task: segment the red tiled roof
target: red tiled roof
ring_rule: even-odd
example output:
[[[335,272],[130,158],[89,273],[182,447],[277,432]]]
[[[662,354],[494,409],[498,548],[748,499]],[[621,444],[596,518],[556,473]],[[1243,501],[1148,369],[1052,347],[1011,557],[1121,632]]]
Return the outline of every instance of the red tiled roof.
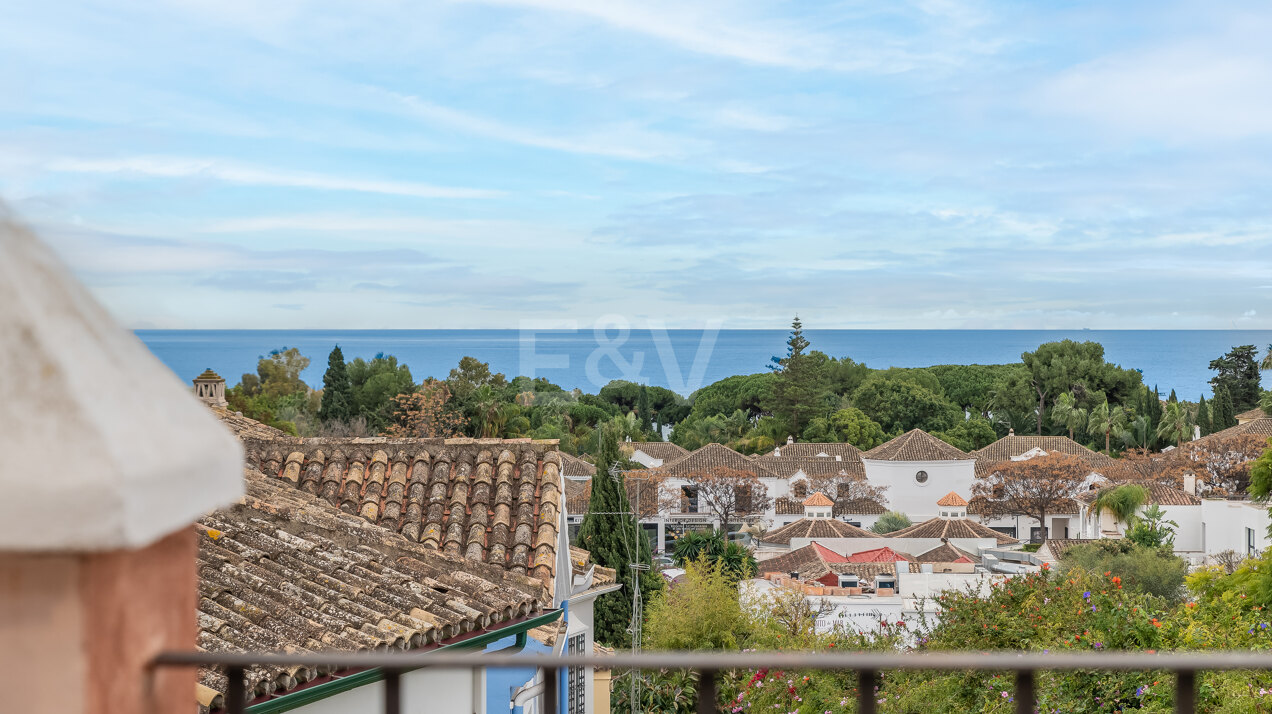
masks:
[[[896,564],[883,562],[859,563],[828,560],[822,553],[830,551],[815,544],[810,544],[800,548],[770,559],[759,562],[757,571],[761,574],[772,572],[787,574],[795,571],[801,580],[817,580],[831,574],[844,574],[851,573],[867,580],[881,574],[896,574]],[[917,572],[917,564],[910,564],[906,571]]]
[[[633,441],[620,444],[620,448],[625,454],[630,456],[635,450],[639,450],[653,458],[662,460],[666,464],[684,457],[691,452],[674,443],[661,441],[641,442]]]
[[[948,543],[942,543],[941,545],[919,555],[915,558],[916,562],[925,563],[974,563],[979,562],[979,558]]]
[[[802,458],[818,458],[833,461],[835,456],[840,456],[843,461],[858,461],[862,452],[852,444],[844,443],[799,442],[791,444],[784,444],[777,446],[775,450],[779,452],[781,458],[797,457]]]
[[[810,507],[833,507],[834,503],[830,498],[820,491],[813,494],[803,501],[803,506]]]
[[[862,454],[863,459],[895,461],[927,461],[972,460],[977,458],[919,429],[914,429]]]
[[[834,563],[849,562],[849,558],[827,548],[818,543],[814,542],[811,544],[822,559],[829,563]]]
[[[939,500],[937,502],[937,506],[954,507],[964,507],[968,506],[968,502],[953,490]]]
[[[824,457],[795,457],[760,455],[753,459],[781,477],[789,478],[801,472],[810,477],[828,477],[841,476],[845,479],[865,479],[864,464],[857,458],[840,460]]]
[[[847,556],[847,561],[855,563],[885,562],[908,561],[913,561],[914,557],[908,554],[896,551],[887,546],[883,547],[854,553]]]

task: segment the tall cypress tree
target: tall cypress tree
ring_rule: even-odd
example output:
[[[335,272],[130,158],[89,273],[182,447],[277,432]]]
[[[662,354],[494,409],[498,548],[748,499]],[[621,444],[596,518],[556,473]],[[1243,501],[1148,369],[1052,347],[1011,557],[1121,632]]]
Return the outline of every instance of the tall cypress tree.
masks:
[[[794,434],[800,434],[807,425],[807,415],[815,409],[825,391],[822,375],[806,353],[810,343],[802,334],[802,324],[797,315],[792,322],[791,335],[787,342],[788,348],[786,358],[773,357],[769,368],[777,372],[777,378],[773,384],[770,407],[772,412],[783,419]]]
[[[596,601],[594,611],[595,640],[611,647],[628,647],[631,643],[632,587],[640,587],[642,599],[645,604],[662,585],[660,577],[651,568],[641,571],[631,568],[631,563],[636,562],[651,566],[652,558],[649,542],[633,515],[622,476],[615,478],[608,473],[612,465],[623,468],[627,465],[620,452],[617,433],[612,428],[602,427],[589,508],[578,533],[579,546],[589,551],[593,562],[614,569],[624,589],[600,596]]]
[[[648,396],[647,386],[642,384],[640,387],[637,408],[637,415],[640,425],[641,431],[646,432],[652,430],[652,421]]]
[[[1212,423],[1212,419],[1209,407],[1203,395],[1199,399],[1196,422],[1200,429],[1201,435],[1204,436],[1213,432]]]
[[[341,422],[348,421],[352,415],[353,408],[352,385],[340,347],[336,345],[329,355],[328,366],[323,378],[324,389],[318,417],[324,423],[332,421]]]
[[[1235,412],[1231,396],[1225,387],[1221,385],[1215,388],[1214,392],[1212,416],[1212,431],[1217,432],[1235,425]]]
[[[1177,403],[1178,401],[1176,393],[1173,387],[1168,397],[1168,403]]]

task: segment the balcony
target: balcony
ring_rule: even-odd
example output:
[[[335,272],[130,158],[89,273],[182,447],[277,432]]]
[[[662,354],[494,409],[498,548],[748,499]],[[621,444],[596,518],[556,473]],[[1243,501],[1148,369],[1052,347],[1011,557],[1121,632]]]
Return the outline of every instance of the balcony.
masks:
[[[853,671],[857,673],[856,711],[860,714],[873,714],[877,709],[874,687],[880,672],[896,670],[977,671],[1014,672],[1014,712],[1028,714],[1036,711],[1035,674],[1044,671],[1076,670],[1113,671],[1161,671],[1173,674],[1176,683],[1174,711],[1179,714],[1196,712],[1197,672],[1231,670],[1272,670],[1272,653],[1241,651],[1154,654],[1134,652],[1082,653],[992,652],[951,652],[916,654],[887,653],[713,652],[662,652],[605,656],[568,655],[564,656],[442,652],[413,654],[362,653],[324,653],[318,654],[170,652],[162,654],[152,663],[151,674],[156,668],[202,666],[222,668],[230,682],[223,710],[229,714],[243,714],[247,697],[243,684],[245,669],[255,666],[301,666],[330,671],[353,670],[378,671],[384,683],[382,711],[387,714],[424,710],[419,702],[403,702],[401,677],[404,673],[425,668],[542,668],[546,674],[540,696],[541,711],[574,714],[576,710],[563,708],[561,693],[571,686],[580,667],[613,670],[685,669],[700,673],[697,711],[703,714],[725,710],[718,704],[716,674],[723,671],[767,668]]]

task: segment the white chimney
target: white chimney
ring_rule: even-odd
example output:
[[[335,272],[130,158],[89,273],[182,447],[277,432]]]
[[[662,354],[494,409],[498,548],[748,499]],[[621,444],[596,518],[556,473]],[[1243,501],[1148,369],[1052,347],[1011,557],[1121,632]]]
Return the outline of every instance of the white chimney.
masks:
[[[787,444],[790,445],[794,443],[794,440],[793,435],[788,435]]]
[[[835,460],[838,461],[842,461],[842,459],[841,455],[837,454],[835,456]]]
[[[209,368],[193,380],[195,395],[209,405],[223,407],[228,406],[225,397],[226,380]]]
[[[1009,432],[1008,436],[1014,436],[1014,428],[1010,427],[1009,428]]]
[[[780,447],[775,447],[774,450],[773,455],[776,457],[780,457],[781,455]]]
[[[1188,473],[1183,476],[1183,490],[1190,495],[1196,496],[1196,482],[1197,478],[1195,474],[1191,473]]]

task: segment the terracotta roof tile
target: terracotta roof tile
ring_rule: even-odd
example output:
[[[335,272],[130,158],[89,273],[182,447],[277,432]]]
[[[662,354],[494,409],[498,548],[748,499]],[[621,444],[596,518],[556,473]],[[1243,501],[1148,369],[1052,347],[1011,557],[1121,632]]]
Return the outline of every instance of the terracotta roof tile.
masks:
[[[576,477],[591,476],[595,474],[596,470],[595,465],[581,458],[562,452],[558,452],[561,462],[562,474],[567,477]]]
[[[864,579],[870,579],[879,574],[896,574],[896,564],[889,562],[856,563],[834,560],[824,556],[823,551],[829,550],[814,543],[773,558],[759,562],[757,570],[761,574],[773,572],[785,575],[796,572],[801,580],[814,580],[829,574],[855,574]]]
[[[1266,416],[1210,434],[1192,443],[1197,443],[1220,439],[1227,437],[1248,434],[1272,439],[1272,417]]]
[[[795,538],[829,539],[834,538],[879,538],[879,535],[835,519],[814,519],[802,518],[780,528],[770,531],[759,537],[760,542],[775,544],[788,544]]]
[[[948,507],[964,507],[968,506],[968,502],[965,499],[955,492],[951,491],[939,500],[938,500],[936,505]]]
[[[836,516],[845,515],[878,515],[886,512],[886,508],[880,503],[872,499],[864,498],[856,499],[843,499],[837,500],[832,514]]]
[[[915,561],[921,563],[980,563],[980,558],[948,543],[943,543],[939,546],[916,556]]]
[[[240,505],[210,513],[197,525],[199,590],[198,648],[214,652],[412,649],[436,644],[469,631],[488,628],[541,611],[552,601],[542,581],[498,567],[445,554],[337,509],[327,501],[251,470],[246,475],[246,494]],[[305,668],[268,666],[248,669],[249,698],[280,693],[326,674]],[[206,707],[224,695],[226,684],[223,674],[207,668],[199,672],[199,699]]]
[[[865,478],[864,464],[857,458],[837,461],[833,458],[812,456],[808,457],[796,457],[761,455],[753,459],[780,477],[789,478],[802,471],[806,475],[812,477],[828,477],[841,476],[846,479],[860,480]]]
[[[1247,422],[1259,419],[1267,418],[1270,416],[1260,408],[1256,406],[1256,408],[1238,414],[1234,417],[1240,422]]]
[[[780,452],[780,458],[821,458],[833,461],[835,456],[840,456],[842,461],[854,461],[859,460],[862,452],[856,447],[847,443],[831,443],[799,442],[790,444],[784,444],[777,446],[775,450]],[[772,452],[768,452],[767,456],[773,456]]]
[[[546,583],[552,583],[559,513],[564,505],[560,482],[560,455],[553,441],[475,439],[390,439],[378,438],[244,440],[249,465],[303,492],[316,495],[347,514],[356,515],[444,553],[498,565],[518,573],[527,573]]]
[[[1020,542],[1016,539],[994,530],[984,525],[968,519],[933,518],[887,535],[891,538],[930,538],[939,539],[962,538],[994,538],[1000,546]]]
[[[897,551],[885,546],[884,547],[872,549],[850,554],[846,557],[848,562],[859,563],[913,561],[914,557],[909,554]]]
[[[914,429],[862,454],[863,459],[894,461],[929,461],[972,460],[977,458],[919,429]]]
[[[684,457],[691,452],[678,445],[671,442],[654,441],[650,442],[639,442],[633,441],[620,444],[620,449],[629,457],[636,449],[655,459],[660,459],[666,464]]]
[[[1039,449],[1047,453],[1061,453],[1080,458],[1089,464],[1094,471],[1101,472],[1114,464],[1115,460],[1108,456],[1091,450],[1064,436],[1009,435],[1000,439],[977,451],[971,452],[977,459],[975,470],[977,475],[986,476],[993,473],[1000,463],[1009,461],[1035,449]]]
[[[1142,481],[1111,481],[1096,486],[1096,488],[1079,494],[1076,499],[1089,506],[1093,502],[1099,490],[1130,484],[1140,485],[1148,491],[1148,503],[1166,506],[1196,506],[1201,505],[1201,499],[1180,489],[1167,485]]]
[[[808,507],[833,507],[834,503],[830,498],[820,491],[813,494],[803,501],[802,505]]]
[[[721,444],[710,443],[692,452],[673,462],[666,463],[654,470],[661,474],[675,476],[706,470],[717,467],[725,467],[740,471],[753,473],[759,477],[779,478],[781,477],[758,460],[749,458]]]

